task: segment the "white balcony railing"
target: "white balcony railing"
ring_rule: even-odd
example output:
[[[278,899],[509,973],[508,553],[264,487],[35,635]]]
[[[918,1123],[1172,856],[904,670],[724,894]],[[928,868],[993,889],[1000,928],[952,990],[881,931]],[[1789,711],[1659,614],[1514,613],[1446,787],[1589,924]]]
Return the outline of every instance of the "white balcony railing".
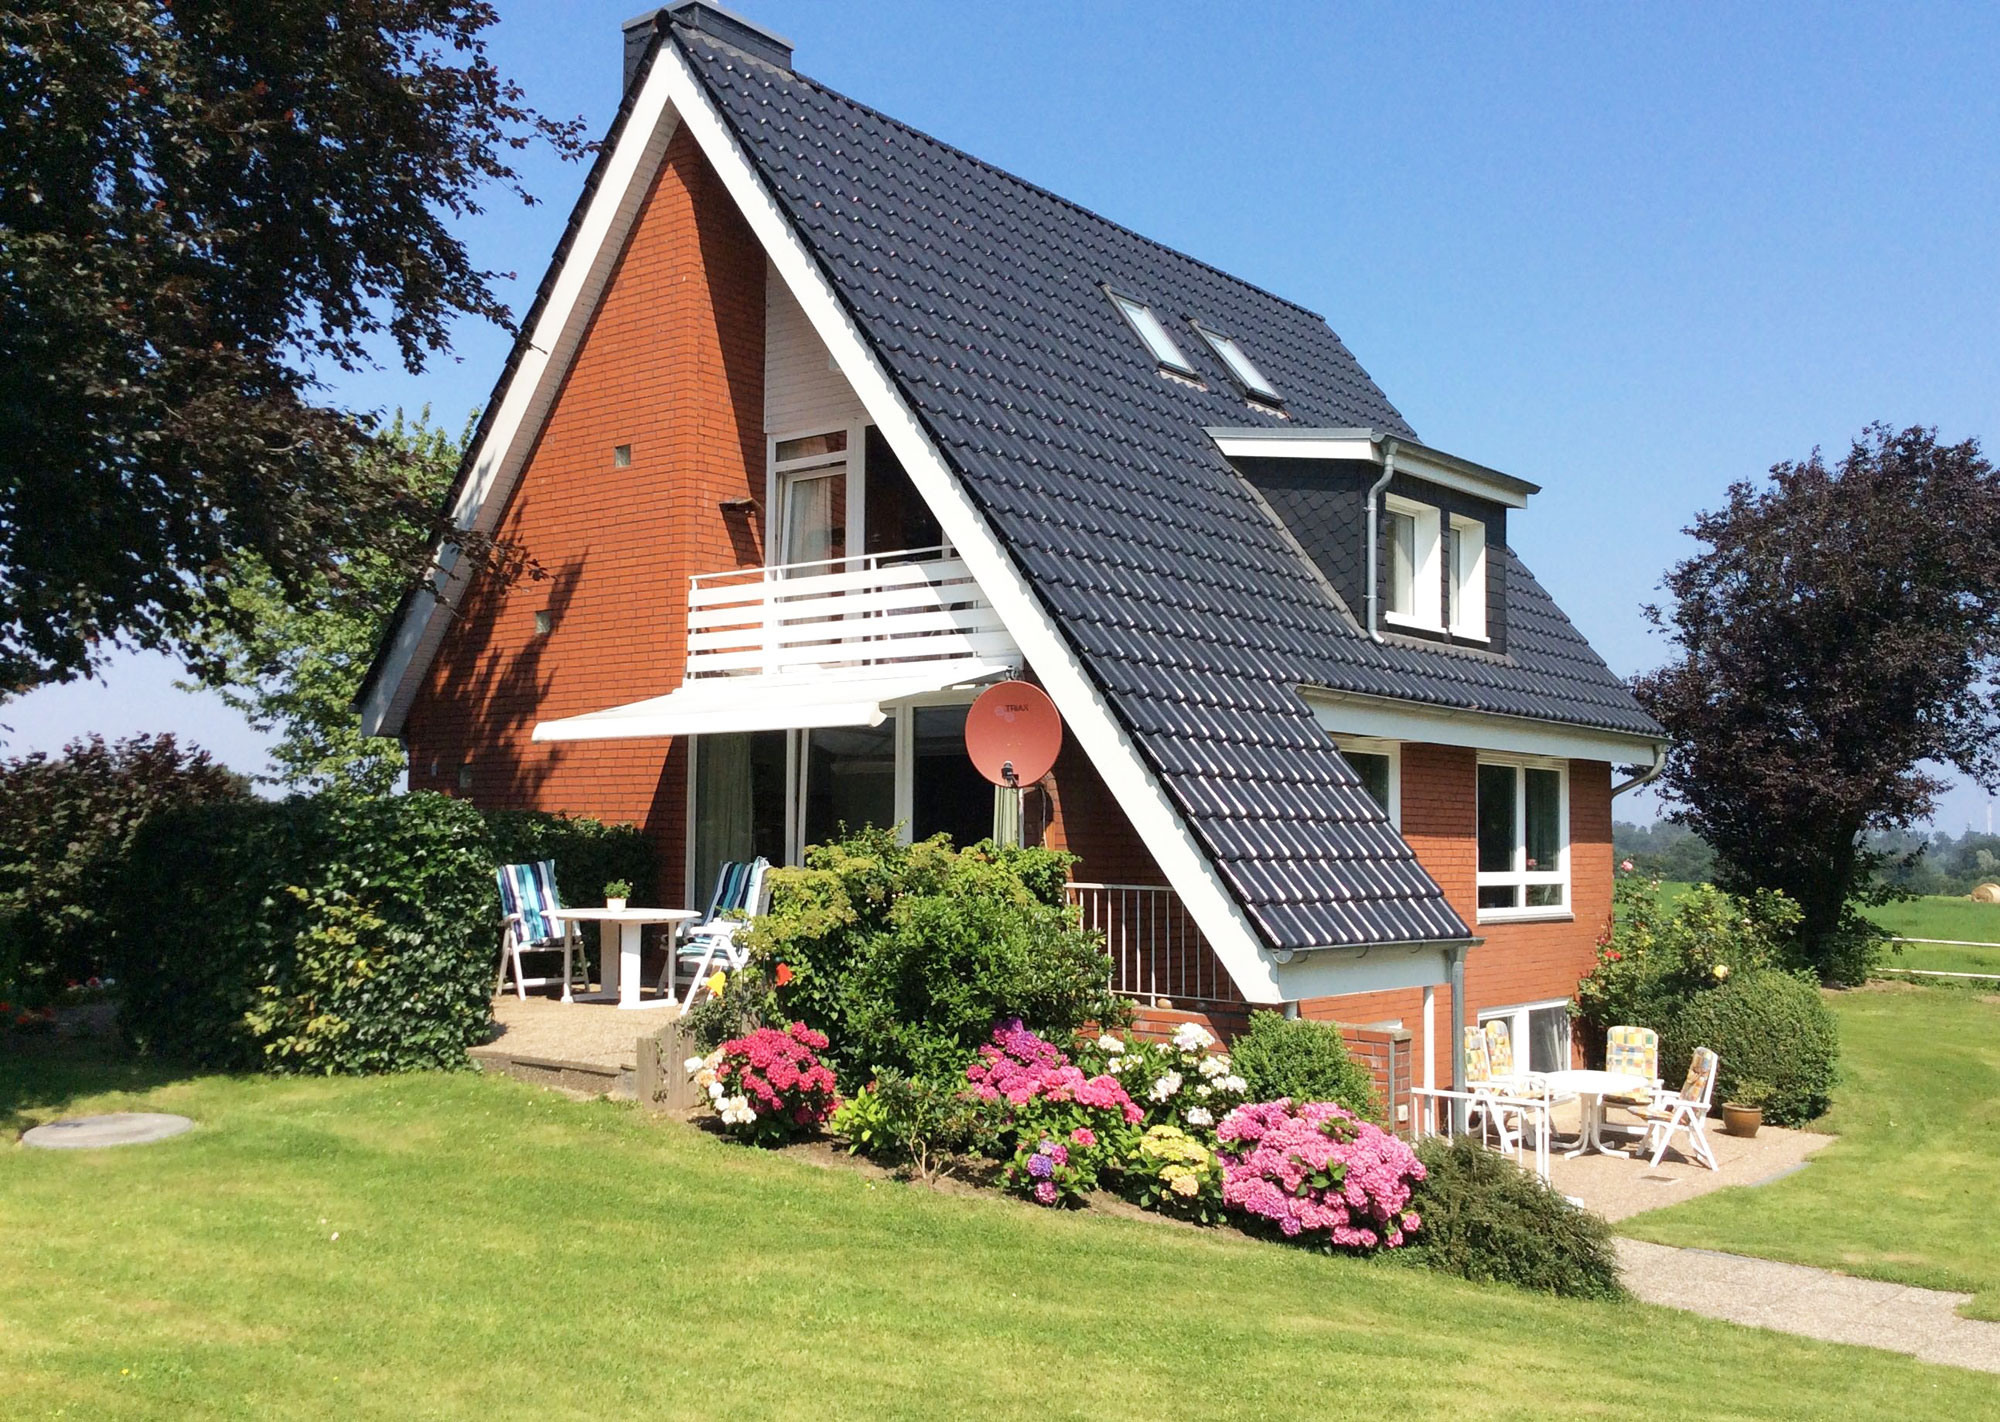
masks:
[[[1018,661],[1019,651],[962,560],[940,547],[696,575],[690,579],[687,678],[744,675],[810,674],[820,670],[886,669],[923,663]]]
[[[1066,886],[1070,902],[1079,908],[1083,927],[1104,934],[1112,964],[1111,990],[1149,1005],[1159,1005],[1163,1000],[1186,1007],[1243,1002],[1240,992],[1174,890],[1166,886],[1072,882]]]

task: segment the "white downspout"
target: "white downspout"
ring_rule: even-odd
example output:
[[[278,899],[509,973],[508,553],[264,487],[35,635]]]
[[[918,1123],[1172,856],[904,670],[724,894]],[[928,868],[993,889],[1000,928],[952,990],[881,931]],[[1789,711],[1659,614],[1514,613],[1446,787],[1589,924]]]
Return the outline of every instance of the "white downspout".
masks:
[[[1366,499],[1367,561],[1365,600],[1368,636],[1378,644],[1384,640],[1378,625],[1379,579],[1379,532],[1378,499],[1394,475],[1398,442],[1394,437],[1383,441],[1383,471],[1380,477],[1368,490]]]
[[[1610,792],[1613,799],[1628,791],[1639,788],[1653,781],[1664,771],[1666,764],[1665,747],[1660,747],[1655,763],[1641,774],[1613,787]]]

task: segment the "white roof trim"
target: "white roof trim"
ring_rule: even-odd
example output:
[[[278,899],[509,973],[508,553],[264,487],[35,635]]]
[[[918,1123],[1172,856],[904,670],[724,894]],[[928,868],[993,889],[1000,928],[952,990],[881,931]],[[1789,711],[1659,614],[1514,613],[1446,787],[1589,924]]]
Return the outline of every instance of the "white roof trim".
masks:
[[[692,680],[670,694],[583,715],[537,723],[531,736],[536,743],[630,739],[699,734],[878,725],[887,717],[886,703],[1011,674],[1016,670],[1007,664],[972,661],[940,661],[926,668],[907,668],[893,675],[864,678],[820,675],[711,677]]]
[[[1206,431],[1226,458],[1271,458],[1362,461],[1382,465],[1384,441],[1393,439],[1397,442],[1396,472],[1513,508],[1525,508],[1528,498],[1540,488],[1529,482],[1428,447],[1419,442],[1366,428],[1279,429],[1263,427],[1210,428]]]
[[[678,123],[657,63],[638,95],[519,360],[498,399],[495,416],[473,456],[451,512],[454,528],[490,533],[497,524],[576,353]],[[426,595],[413,598],[382,655],[382,667],[360,709],[364,735],[401,735],[404,718],[447,628],[465,581],[448,552]]]
[[[908,407],[787,219],[764,187],[676,44],[664,43],[648,83],[666,83],[671,100],[873,421],[877,425],[1045,687],[1065,721],[1244,995],[1253,1003],[1274,1004],[1284,1000],[1276,963],[1248,918],[1015,565]]]
[[[1626,764],[1655,765],[1665,750],[1665,741],[1629,733],[1462,709],[1440,707],[1306,686],[1299,689],[1321,726],[1334,736],[1365,736],[1385,740],[1449,745],[1504,752]]]

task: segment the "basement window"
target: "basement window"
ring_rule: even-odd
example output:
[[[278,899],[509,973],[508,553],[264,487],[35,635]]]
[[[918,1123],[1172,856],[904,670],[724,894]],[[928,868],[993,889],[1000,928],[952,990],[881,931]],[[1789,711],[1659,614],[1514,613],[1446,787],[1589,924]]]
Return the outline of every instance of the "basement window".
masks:
[[[1197,378],[1195,370],[1163,324],[1149,307],[1133,299],[1107,289],[1109,295],[1162,369],[1190,379]]]
[[[1190,324],[1222,361],[1247,396],[1259,402],[1282,407],[1283,399],[1236,340],[1207,328],[1197,321]]]

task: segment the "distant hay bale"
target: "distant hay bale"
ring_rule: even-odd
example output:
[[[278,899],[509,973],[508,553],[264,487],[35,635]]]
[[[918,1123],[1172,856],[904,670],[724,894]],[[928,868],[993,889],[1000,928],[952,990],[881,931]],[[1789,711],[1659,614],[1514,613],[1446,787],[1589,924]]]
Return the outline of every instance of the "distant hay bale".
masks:
[[[1974,902],[1993,904],[2000,904],[2000,883],[1988,881],[1980,884],[1972,891],[1970,897]]]

